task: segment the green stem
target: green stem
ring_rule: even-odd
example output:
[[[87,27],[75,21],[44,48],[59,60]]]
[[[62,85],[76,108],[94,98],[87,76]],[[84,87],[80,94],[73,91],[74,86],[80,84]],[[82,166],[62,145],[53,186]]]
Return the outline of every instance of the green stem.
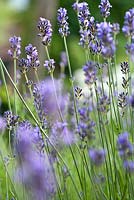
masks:
[[[74,82],[72,74],[71,66],[69,56],[67,44],[65,35],[63,39],[64,39],[64,44],[67,57],[69,71],[70,79],[72,88],[73,96],[74,107],[75,115],[77,125],[78,127],[79,122],[77,108],[76,104],[76,100],[74,90]]]
[[[17,81],[16,77],[17,79],[16,74],[16,67],[17,69],[16,64],[17,64],[16,61],[17,61],[16,58],[16,50],[14,53],[14,81],[15,85],[17,85]],[[16,92],[15,87],[14,90],[14,104],[15,114],[17,114],[17,105]]]
[[[4,84],[6,92],[6,94],[8,102],[8,106],[10,111],[13,110],[11,108],[11,104],[9,96],[9,94],[6,81],[5,76],[2,65],[1,64],[0,62],[0,68],[2,77]]]

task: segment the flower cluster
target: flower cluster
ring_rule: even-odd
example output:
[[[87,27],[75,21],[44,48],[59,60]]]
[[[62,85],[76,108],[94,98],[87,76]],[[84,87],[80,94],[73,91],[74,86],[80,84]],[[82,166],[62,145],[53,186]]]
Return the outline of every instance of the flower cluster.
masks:
[[[95,63],[91,61],[89,61],[89,63],[88,61],[84,67],[83,65],[83,69],[84,73],[86,80],[85,78],[85,82],[88,86],[92,86],[93,82],[94,84],[97,79],[97,75],[96,77],[97,74],[96,63]]]
[[[49,59],[51,60],[46,60],[44,64],[44,66],[48,71],[48,73],[53,73],[53,72],[55,68],[55,64],[54,66],[55,62],[54,59]]]
[[[101,24],[97,24],[97,35],[99,39],[102,43],[103,47],[102,48],[102,52],[101,50],[102,55],[106,58],[113,57],[114,54],[116,49],[115,42],[113,38],[113,36],[112,25],[110,23],[104,22],[99,23]]]
[[[130,10],[126,12],[124,19],[124,25],[122,29],[122,30],[125,35],[125,36],[129,37],[129,35],[132,39],[134,36],[134,8],[130,9]]]
[[[67,10],[64,8],[60,8],[59,10],[58,8],[57,18],[60,28],[59,27],[59,32],[62,37],[67,37],[69,34],[70,33],[68,24],[67,20],[68,18],[67,14]]]
[[[20,56],[21,52],[21,38],[19,37],[14,36],[9,39],[10,47],[11,49],[8,50],[8,54],[12,57],[17,58]]]
[[[36,47],[33,47],[32,44],[29,44],[29,45],[25,47],[25,52],[27,56],[28,66],[33,68],[36,69],[37,69],[38,66],[39,68],[40,62],[39,63],[38,53]]]
[[[15,125],[16,127],[17,122],[18,124],[19,116],[13,115],[14,114],[10,111],[6,111],[4,114],[4,117],[6,121],[6,125],[8,129],[13,129],[14,127]]]
[[[46,46],[48,46],[50,44],[52,36],[52,26],[49,20],[48,20],[44,18],[40,17],[40,19],[39,19],[37,27],[38,27],[40,33],[37,35],[40,36],[42,39],[42,43]]]
[[[101,2],[99,6],[101,15],[105,18],[107,18],[110,14],[110,9],[112,6],[109,1],[110,0],[101,0]]]

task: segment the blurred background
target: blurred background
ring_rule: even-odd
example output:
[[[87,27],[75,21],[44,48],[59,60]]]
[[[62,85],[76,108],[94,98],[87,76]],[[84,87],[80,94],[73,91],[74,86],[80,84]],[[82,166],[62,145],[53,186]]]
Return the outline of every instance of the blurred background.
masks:
[[[44,50],[39,37],[37,35],[37,23],[40,16],[50,19],[53,26],[53,36],[52,43],[49,49],[51,57],[55,59],[57,63],[59,63],[60,57],[60,53],[64,48],[63,43],[58,33],[58,28],[56,22],[56,14],[57,10],[60,6],[65,7],[68,11],[70,28],[71,34],[68,38],[68,42],[71,60],[72,65],[74,70],[80,68],[84,61],[83,50],[78,44],[79,40],[79,28],[77,20],[76,15],[72,8],[72,4],[76,1],[72,0],[0,0],[0,55],[8,65],[10,57],[6,54],[9,47],[9,41],[8,43],[9,37],[14,35],[21,36],[22,40],[22,53],[24,53],[24,47],[30,43],[36,46],[39,52],[41,61],[43,62],[45,58]],[[110,2],[112,5],[111,14],[108,20],[112,22],[118,22],[122,28],[124,19],[124,15],[127,10],[134,6],[134,0],[111,0]],[[103,20],[100,14],[98,7],[100,0],[87,0],[91,13],[97,21]],[[124,36],[120,33],[118,37],[118,44],[119,48],[117,52],[118,56],[117,57],[117,62],[120,62],[125,56],[125,52],[124,48],[126,40]]]

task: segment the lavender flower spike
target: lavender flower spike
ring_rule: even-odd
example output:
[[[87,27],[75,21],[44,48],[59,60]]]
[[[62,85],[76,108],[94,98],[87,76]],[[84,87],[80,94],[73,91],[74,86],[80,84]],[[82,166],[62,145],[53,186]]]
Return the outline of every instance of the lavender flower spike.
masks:
[[[14,36],[9,39],[10,47],[11,49],[8,50],[8,53],[11,57],[16,56],[17,59],[20,55],[21,53],[21,49],[20,51],[21,47],[21,38],[19,37]]]
[[[70,33],[68,24],[67,20],[68,18],[67,14],[67,10],[64,8],[60,8],[59,10],[58,8],[57,18],[60,28],[59,27],[59,32],[62,37],[67,37],[69,34]]]
[[[44,68],[45,66],[48,71],[48,73],[52,73],[54,71],[55,67],[54,65],[55,63],[54,59],[49,59],[51,60],[46,60],[44,64]]]
[[[33,47],[32,44],[29,44],[29,45],[25,47],[25,51],[27,55],[28,66],[33,68],[36,69],[37,69],[38,66],[39,68],[40,62],[39,63],[38,53],[36,47]]]
[[[40,36],[42,39],[42,43],[46,46],[50,45],[51,40],[52,36],[52,26],[49,20],[48,20],[44,18],[40,17],[40,19],[39,19],[37,27],[38,27],[40,33],[37,35]]]
[[[131,9],[125,13],[124,21],[124,25],[122,29],[122,30],[125,35],[125,36],[129,37],[130,35],[133,39],[134,35],[134,8]]]
[[[110,0],[101,0],[101,2],[99,6],[101,14],[104,18],[107,18],[110,14],[110,9],[112,6],[109,1]]]

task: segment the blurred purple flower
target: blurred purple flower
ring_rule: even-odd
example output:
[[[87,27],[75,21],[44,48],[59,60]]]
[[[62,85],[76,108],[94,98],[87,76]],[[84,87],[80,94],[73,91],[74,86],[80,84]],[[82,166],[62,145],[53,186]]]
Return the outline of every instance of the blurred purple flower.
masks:
[[[110,8],[112,8],[112,6],[109,1],[110,0],[101,0],[101,2],[99,6],[101,14],[104,18],[107,18],[110,14]]]
[[[42,200],[42,198],[46,200],[51,197],[55,194],[56,188],[55,176],[47,154],[46,154],[44,150],[42,153],[38,151],[37,144],[39,139],[40,141],[40,137],[38,138],[36,134],[36,141],[35,138],[35,133],[39,132],[39,130],[35,130],[29,122],[25,121],[18,126],[16,133],[16,150],[18,158],[18,168],[16,174],[16,180],[21,181],[26,187],[28,191],[32,191],[29,194],[29,198],[32,199],[37,199]]]
[[[113,34],[112,25],[110,23],[104,22],[99,23],[101,24],[97,24],[97,34],[98,38],[102,43],[102,51],[101,51],[103,56],[107,58],[112,57],[114,54],[116,49],[115,42],[113,38]]]
[[[66,67],[68,63],[67,61],[67,57],[66,52],[62,51],[64,52],[61,52],[60,57],[61,58],[60,63],[61,68],[62,67]]]
[[[38,23],[37,27],[38,27],[40,33],[37,35],[40,36],[42,39],[42,43],[46,46],[48,46],[50,44],[52,36],[52,26],[49,20],[48,20],[44,18],[40,17]]]
[[[58,109],[55,97],[55,93],[52,80],[51,79],[47,79],[44,81],[42,81],[38,84],[34,86],[33,94],[34,96],[34,100],[35,106],[40,117],[41,120],[47,116],[47,118],[51,119],[50,122],[53,122],[54,118],[55,119],[59,120],[57,119],[59,118]],[[56,91],[58,99],[58,102],[62,113],[63,111],[63,114],[66,108],[67,103],[67,99],[68,99],[66,95],[61,95],[62,93],[62,87],[60,81],[56,80],[54,80],[55,84]]]
[[[104,163],[106,153],[104,149],[90,149],[89,152],[89,156],[91,160],[96,166],[101,166],[99,165],[103,164],[103,161]]]
[[[123,157],[123,159],[125,159],[129,156],[132,155],[133,151],[133,147],[129,140],[129,136],[127,132],[125,132],[119,135],[117,140],[118,150],[121,157]]]
[[[54,146],[58,148],[65,144],[66,145],[70,145],[75,142],[75,138],[72,132],[70,132],[70,130],[68,128],[68,124],[65,122],[58,122],[58,121],[54,123],[51,130],[50,140]]]
[[[129,160],[125,160],[123,164],[125,169],[126,169],[126,171],[130,173],[134,172],[134,161]]]
[[[127,44],[126,47],[127,53],[130,54],[132,61],[134,61],[134,43],[133,40],[131,44]]]
[[[4,131],[6,128],[6,123],[5,119],[1,116],[0,117],[0,131]]]
[[[11,49],[8,50],[8,54],[12,57],[16,56],[14,57],[17,58],[20,56],[21,52],[21,38],[19,37],[14,36],[9,39],[10,47]]]
[[[133,40],[134,34],[134,8],[130,9],[128,9],[130,10],[125,13],[124,21],[124,25],[122,29],[122,30],[125,35],[125,36],[129,37],[130,36]]]
[[[83,65],[83,69],[85,77],[85,83],[90,86],[94,83],[95,83],[96,79],[97,81],[97,76],[96,63],[95,63],[91,61],[89,61],[89,63],[88,61],[84,67]]]
[[[63,37],[67,37],[70,33],[68,24],[67,19],[68,21],[67,10],[64,8],[60,8],[59,10],[58,8],[57,17],[58,23],[60,27],[59,30],[60,35]]]

